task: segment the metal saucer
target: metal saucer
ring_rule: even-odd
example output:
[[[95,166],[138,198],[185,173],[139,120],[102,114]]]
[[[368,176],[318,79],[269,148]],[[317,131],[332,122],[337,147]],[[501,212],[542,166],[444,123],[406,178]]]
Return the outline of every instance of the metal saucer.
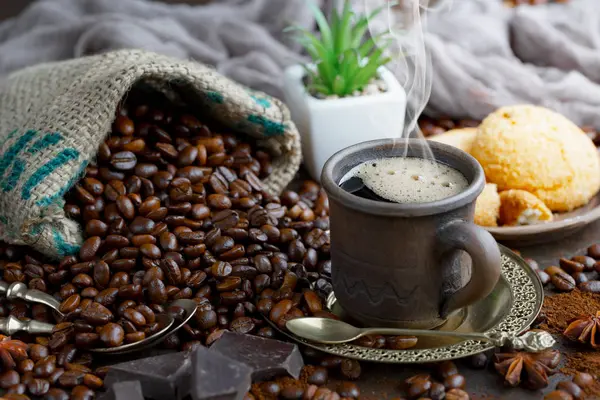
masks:
[[[487,298],[452,315],[438,330],[469,332],[504,332],[514,334],[519,334],[527,330],[539,313],[543,303],[543,287],[537,275],[524,260],[506,247],[499,245],[502,255],[502,275],[494,290]],[[425,363],[456,359],[479,353],[494,348],[489,343],[475,340],[420,338],[416,347],[406,350],[374,349],[351,344],[341,344],[331,345],[312,343],[283,331],[273,324],[274,328],[295,341],[326,353],[364,361],[387,363]],[[332,292],[328,298],[326,304],[330,311],[346,321],[356,325],[336,302],[335,296]]]

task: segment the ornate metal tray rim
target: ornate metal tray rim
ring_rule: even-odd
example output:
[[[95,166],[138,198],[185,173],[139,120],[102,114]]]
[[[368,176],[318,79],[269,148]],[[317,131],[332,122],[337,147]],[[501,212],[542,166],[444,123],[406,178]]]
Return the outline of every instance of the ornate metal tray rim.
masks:
[[[280,329],[267,318],[264,318],[279,332],[299,343],[320,351],[330,354],[364,361],[384,363],[411,364],[426,363],[457,359],[480,353],[495,348],[490,343],[482,341],[466,340],[455,344],[432,348],[409,350],[372,349],[352,344],[337,344],[333,345],[313,343]],[[520,334],[528,329],[540,312],[544,299],[543,287],[537,275],[522,258],[504,246],[499,244],[502,255],[502,276],[507,282],[513,297],[510,312],[493,328],[486,332],[503,332],[515,334]]]

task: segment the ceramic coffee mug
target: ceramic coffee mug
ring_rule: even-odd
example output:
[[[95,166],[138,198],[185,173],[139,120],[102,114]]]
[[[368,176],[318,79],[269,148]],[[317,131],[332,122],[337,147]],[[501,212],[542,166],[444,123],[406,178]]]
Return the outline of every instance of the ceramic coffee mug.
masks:
[[[330,211],[332,277],[334,292],[339,303],[350,316],[368,326],[385,326],[428,329],[441,325],[451,313],[484,298],[493,290],[500,276],[501,258],[498,245],[490,234],[473,223],[475,202],[485,185],[484,173],[478,162],[465,152],[441,143],[409,139],[406,151],[406,140],[383,139],[356,144],[338,152],[326,162],[322,175],[322,183],[329,197]],[[340,188],[339,182],[346,173],[363,162],[379,158],[422,155],[428,144],[437,161],[455,168],[467,178],[469,185],[462,193],[434,202],[401,204],[371,200],[353,195]]]

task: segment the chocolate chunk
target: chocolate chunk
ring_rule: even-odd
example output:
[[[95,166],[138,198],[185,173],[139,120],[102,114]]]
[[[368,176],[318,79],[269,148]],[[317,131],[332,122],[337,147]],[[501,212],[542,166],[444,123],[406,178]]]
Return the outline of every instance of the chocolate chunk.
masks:
[[[226,400],[243,400],[246,393],[250,390],[252,370],[249,366],[231,359],[215,351],[210,351],[204,347],[199,347],[192,355],[192,369],[190,394],[193,400],[211,400],[215,399]]]
[[[185,352],[178,352],[135,360],[111,366],[104,383],[108,387],[118,382],[137,380],[140,382],[144,397],[160,400],[176,400],[183,397],[183,395],[189,391],[191,368],[189,354]]]
[[[103,400],[144,400],[144,397],[142,393],[142,387],[139,381],[124,381],[114,383],[110,389],[102,399]]]
[[[296,345],[280,341],[244,334],[238,334],[226,331],[219,340],[212,345],[210,351],[216,351],[228,357],[252,367],[252,380],[266,380],[271,379],[277,376],[288,374],[297,379],[304,364],[300,351]]]

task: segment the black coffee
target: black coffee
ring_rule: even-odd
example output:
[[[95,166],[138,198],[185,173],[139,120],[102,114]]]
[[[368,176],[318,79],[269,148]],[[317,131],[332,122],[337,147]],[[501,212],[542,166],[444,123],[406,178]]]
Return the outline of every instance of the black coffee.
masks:
[[[347,173],[340,182],[340,187],[353,194],[368,199],[400,203],[422,203],[435,201],[456,195],[465,190],[468,185],[467,179],[457,170],[444,164],[422,158],[410,157],[393,157],[373,160],[360,164]]]

